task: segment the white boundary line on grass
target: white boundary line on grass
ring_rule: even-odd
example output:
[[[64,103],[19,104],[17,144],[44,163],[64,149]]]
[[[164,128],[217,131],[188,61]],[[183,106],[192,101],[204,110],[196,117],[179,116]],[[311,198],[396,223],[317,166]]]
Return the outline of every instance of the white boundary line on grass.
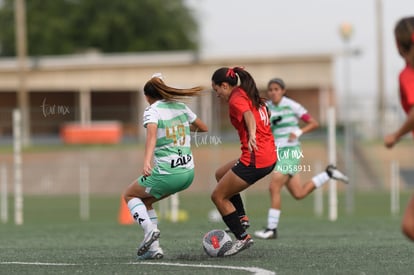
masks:
[[[237,270],[242,270],[250,272],[257,275],[276,275],[276,273],[265,269],[254,267],[249,267],[217,265],[195,264],[170,263],[165,262],[131,262],[122,264],[129,265],[141,265],[145,264],[150,265],[156,265],[175,266],[184,267],[207,268],[228,269]],[[88,264],[64,263],[57,263],[35,262],[22,262],[13,261],[9,262],[0,262],[1,265],[26,265],[49,266],[75,266],[90,265]]]
[[[260,268],[254,267],[229,266],[221,265],[217,265],[195,264],[185,264],[177,263],[155,262],[132,262],[128,264],[138,265],[142,264],[155,265],[177,266],[183,267],[210,268],[218,268],[225,269],[242,270],[252,272],[253,274],[262,275],[276,275],[276,273],[271,271]]]
[[[82,264],[61,263],[52,263],[34,262],[19,262],[13,261],[11,262],[0,262],[0,264],[5,265],[29,265],[46,266],[78,266]]]

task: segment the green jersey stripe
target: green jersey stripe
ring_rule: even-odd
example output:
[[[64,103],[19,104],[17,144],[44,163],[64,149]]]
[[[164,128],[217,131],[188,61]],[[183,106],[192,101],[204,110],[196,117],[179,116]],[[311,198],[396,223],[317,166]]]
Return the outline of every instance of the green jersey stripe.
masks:
[[[175,158],[177,156],[175,155],[184,154],[191,154],[191,148],[189,147],[178,147],[178,146],[168,150],[159,150],[156,152],[155,153],[156,157],[162,158],[171,156],[173,153]]]
[[[298,123],[293,121],[292,122],[280,123],[275,126],[275,128],[280,129],[280,128],[289,127],[293,127],[298,126]]]
[[[157,106],[158,108],[163,109],[167,109],[172,110],[170,109],[180,110],[184,110],[187,108],[181,103],[175,102],[171,102],[172,101],[168,102],[160,102]]]

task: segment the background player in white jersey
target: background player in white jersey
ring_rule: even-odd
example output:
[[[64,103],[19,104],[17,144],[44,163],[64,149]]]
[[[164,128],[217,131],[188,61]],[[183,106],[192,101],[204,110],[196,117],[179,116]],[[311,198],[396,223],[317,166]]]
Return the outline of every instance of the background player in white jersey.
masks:
[[[185,104],[178,101],[181,97],[186,97],[198,94],[202,90],[201,86],[188,89],[178,89],[167,86],[163,81],[161,75],[157,73],[144,85],[144,95],[150,106],[146,108],[143,118],[143,124],[146,129],[146,137],[144,159],[144,164],[141,177],[129,185],[124,193],[124,198],[132,215],[136,221],[144,229],[144,239],[139,246],[137,251],[138,259],[158,259],[163,257],[163,251],[159,245],[160,232],[157,226],[158,221],[156,213],[153,207],[153,203],[189,187],[193,180],[194,174],[194,166],[193,157],[190,145],[190,131],[196,131],[203,132],[207,131],[207,127]],[[150,162],[154,158],[154,165]]]
[[[268,219],[266,228],[255,232],[256,237],[264,239],[272,239],[277,238],[277,230],[279,219],[281,212],[281,190],[284,184],[295,199],[302,199],[312,192],[312,191],[321,186],[331,178],[347,182],[348,178],[344,175],[332,165],[328,165],[325,171],[318,174],[302,186],[298,172],[305,170],[300,164],[300,160],[303,156],[299,140],[300,136],[313,130],[319,126],[318,122],[313,118],[301,104],[285,96],[286,90],[285,84],[283,80],[279,78],[273,78],[268,83],[267,95],[269,99],[267,103],[271,116],[272,130],[277,151],[278,160],[272,175],[269,188],[271,199],[271,206],[268,212]],[[305,124],[304,128],[299,128],[299,120],[302,120]]]

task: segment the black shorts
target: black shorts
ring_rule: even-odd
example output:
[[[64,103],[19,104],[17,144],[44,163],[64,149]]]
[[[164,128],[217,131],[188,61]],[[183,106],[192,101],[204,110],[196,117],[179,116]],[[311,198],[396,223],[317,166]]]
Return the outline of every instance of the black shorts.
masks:
[[[274,168],[276,163],[270,166],[262,168],[257,168],[253,166],[248,166],[244,165],[240,160],[233,166],[232,170],[236,175],[242,179],[247,183],[250,185],[254,184],[254,183],[267,175],[272,172]]]

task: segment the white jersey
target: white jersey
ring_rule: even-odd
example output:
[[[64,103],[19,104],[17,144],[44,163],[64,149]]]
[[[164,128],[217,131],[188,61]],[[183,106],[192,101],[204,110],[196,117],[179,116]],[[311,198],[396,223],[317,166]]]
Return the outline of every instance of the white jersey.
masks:
[[[284,147],[297,146],[301,144],[298,139],[288,141],[289,135],[296,130],[299,129],[299,121],[302,116],[308,112],[302,105],[295,101],[287,97],[283,96],[278,105],[273,104],[269,99],[266,103],[270,111],[271,128],[275,141],[275,145],[278,147]]]
[[[157,123],[157,139],[154,154],[154,160],[155,164],[154,169],[158,169],[159,174],[174,174],[184,172],[194,168],[193,156],[191,150],[191,145],[190,124],[196,120],[197,116],[183,103],[174,101],[159,100],[147,107],[144,113],[143,120],[144,128],[150,123]]]

